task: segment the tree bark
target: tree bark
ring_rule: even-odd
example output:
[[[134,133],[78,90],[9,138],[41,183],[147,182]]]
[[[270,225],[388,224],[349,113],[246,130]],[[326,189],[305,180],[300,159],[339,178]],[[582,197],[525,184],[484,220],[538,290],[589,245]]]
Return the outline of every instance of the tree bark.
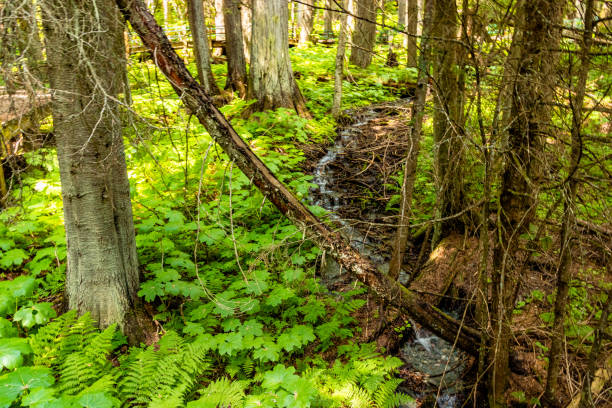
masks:
[[[408,34],[406,37],[406,41],[405,45],[407,52],[407,66],[416,68],[418,63],[417,56],[417,41],[416,37],[417,35],[418,15],[419,9],[418,4],[418,0],[407,0],[407,22],[406,27]]]
[[[250,64],[251,48],[252,24],[252,0],[241,0],[241,18],[243,41],[243,48],[246,62]]]
[[[223,14],[224,14],[227,62],[227,80],[225,89],[230,89],[238,94],[242,98],[246,98],[247,84],[248,80],[246,68],[246,63],[244,51],[240,4],[240,0],[223,0]]]
[[[324,29],[323,34],[325,39],[332,38],[334,34],[333,29],[333,21],[334,13],[332,10],[334,4],[333,0],[325,0],[324,21]]]
[[[433,4],[434,0],[425,0],[424,21],[424,29],[421,52],[419,59],[419,72],[416,93],[412,108],[409,135],[410,146],[406,158],[402,187],[399,219],[389,269],[389,277],[395,281],[399,276],[410,231],[408,226],[412,210],[412,201],[419,151],[426,96],[428,87],[430,64],[430,33],[432,24]]]
[[[593,0],[587,0],[584,18],[584,30],[581,47],[581,55],[580,68],[575,90],[575,98],[571,99],[572,113],[571,146],[569,174],[567,182],[562,188],[562,193],[564,197],[564,212],[561,231],[561,245],[557,273],[556,294],[554,308],[554,318],[546,384],[543,400],[546,405],[555,406],[560,364],[563,353],[562,347],[565,334],[564,327],[571,274],[572,251],[574,246],[574,230],[576,222],[576,200],[578,181],[576,174],[582,155],[582,143],[581,132],[583,120],[583,107],[590,62],[589,53],[593,29]]]
[[[221,93],[214,79],[211,66],[211,56],[210,52],[203,4],[202,0],[187,0],[188,12],[195,57],[199,80],[210,95],[218,95]]]
[[[120,75],[109,68],[125,62],[123,55],[117,53],[116,41],[122,41],[123,24],[116,7],[111,0],[45,0],[43,7],[51,86],[55,91],[52,104],[54,127],[60,169],[67,244],[66,296],[69,308],[82,313],[89,312],[102,328],[117,323],[133,344],[145,339],[138,315],[138,303],[139,275],[128,179],[116,96],[122,85]],[[75,55],[75,50],[81,50],[81,54]]]
[[[407,311],[416,320],[443,338],[453,342],[457,340],[458,347],[475,355],[477,351],[479,332],[463,325],[432,306],[422,302],[417,295],[378,271],[374,264],[360,255],[342,236],[312,214],[274,175],[239,136],[224,116],[213,104],[211,98],[205,91],[191,76],[154,19],[140,0],[115,0],[127,19],[154,56],[156,64],[167,77],[177,93],[205,127],[209,133],[243,172],[278,209],[283,214],[304,232],[304,236],[314,242],[324,251],[336,259],[339,265],[371,289],[385,301]]]
[[[224,4],[224,0],[214,0],[215,14],[215,20],[214,18],[215,25],[215,39],[222,41],[226,39],[226,29],[224,21],[225,21],[223,13]]]
[[[356,15],[361,18],[357,19],[352,37],[352,43],[350,61],[352,64],[362,68],[366,68],[371,64],[376,34],[376,26],[374,22],[376,21],[377,11],[375,0],[354,0],[356,4]]]
[[[338,38],[337,50],[335,62],[334,83],[334,90],[332,110],[332,115],[336,118],[338,118],[341,110],[342,94],[342,88],[345,54],[348,31],[347,22],[347,13],[342,13],[340,17],[340,30]],[[342,8],[346,8],[346,0],[341,0]]]
[[[270,109],[283,108],[293,109],[301,116],[306,117],[310,116],[303,97],[294,78],[289,55],[288,38],[288,9],[287,0],[253,0],[253,17],[251,59],[248,90],[249,98],[258,100],[251,107],[251,111],[262,111]]]
[[[302,0],[304,1],[298,4],[298,25],[299,33],[298,44],[302,46],[311,40],[311,33],[312,33],[315,15],[315,11],[312,6],[314,5],[314,0]]]
[[[457,45],[458,25],[456,0],[435,0],[435,6],[432,33],[434,40],[432,55],[434,94],[433,132],[434,140],[434,179],[436,190],[436,202],[435,219],[446,218],[460,212],[464,207],[463,180],[463,147],[459,129],[461,125],[462,111],[462,95],[460,91],[458,82],[460,69],[457,64]],[[442,236],[442,232],[459,231],[461,226],[459,218],[453,218],[448,220],[434,223],[434,232],[432,240],[432,246],[436,246]]]
[[[512,91],[510,104],[507,155],[501,181],[500,206],[498,225],[498,238],[493,252],[491,317],[492,321],[491,356],[492,365],[489,395],[489,403],[491,407],[503,406],[505,391],[509,374],[509,355],[512,315],[517,287],[520,277],[516,275],[529,254],[519,249],[526,247],[525,240],[529,232],[529,226],[534,217],[543,149],[542,144],[543,135],[550,131],[550,114],[548,105],[554,85],[555,52],[549,50],[558,49],[559,26],[564,4],[555,0],[522,0],[518,10],[515,44],[518,58],[514,64]]]

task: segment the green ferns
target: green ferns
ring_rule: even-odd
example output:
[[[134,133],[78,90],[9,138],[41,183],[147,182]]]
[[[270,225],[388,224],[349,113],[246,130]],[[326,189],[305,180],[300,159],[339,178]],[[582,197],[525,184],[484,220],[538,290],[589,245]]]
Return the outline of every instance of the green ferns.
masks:
[[[208,348],[201,344],[186,344],[175,332],[168,332],[155,347],[151,346],[145,349],[132,352],[122,364],[125,368],[118,383],[121,400],[129,401],[131,406],[145,405],[151,407],[176,407],[183,406],[185,398],[191,393],[209,367],[209,362],[207,356]]]

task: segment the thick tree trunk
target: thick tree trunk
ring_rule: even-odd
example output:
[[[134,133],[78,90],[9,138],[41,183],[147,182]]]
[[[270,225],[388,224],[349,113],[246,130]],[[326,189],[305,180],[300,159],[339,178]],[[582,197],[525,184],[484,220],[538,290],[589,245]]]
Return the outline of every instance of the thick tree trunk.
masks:
[[[219,110],[214,106],[210,97],[201,86],[192,78],[159,26],[140,0],[116,0],[126,18],[155,57],[156,64],[167,77],[184,102],[206,128],[210,134],[242,171],[279,210],[283,214],[304,232],[305,237],[312,240],[324,251],[336,259],[339,265],[369,287],[385,301],[404,310],[435,333],[450,341],[457,341],[458,347],[473,354],[477,353],[479,332],[466,326],[420,300],[418,295],[378,271],[374,264],[360,255],[343,237],[313,215],[273,174],[240,137]]]
[[[298,44],[304,45],[311,40],[311,33],[312,33],[315,15],[315,11],[312,6],[314,5],[314,0],[302,0],[304,1],[298,4],[298,25],[299,33]]]
[[[404,254],[409,236],[409,222],[412,211],[412,200],[418,157],[420,149],[420,143],[426,96],[427,92],[430,66],[430,41],[429,37],[432,24],[433,4],[434,0],[425,0],[424,21],[424,30],[421,52],[419,59],[419,70],[417,88],[411,114],[411,122],[409,138],[410,146],[406,158],[402,187],[399,219],[389,269],[389,277],[394,280],[398,278],[402,265]]]
[[[582,141],[581,132],[583,120],[582,111],[586,89],[586,84],[589,71],[589,53],[593,28],[593,0],[587,0],[584,18],[584,30],[581,48],[581,55],[580,68],[575,90],[575,98],[571,101],[572,113],[571,146],[569,174],[566,185],[564,185],[562,193],[565,199],[561,235],[561,242],[560,257],[557,274],[556,294],[554,308],[554,318],[551,345],[549,355],[549,363],[544,398],[544,403],[554,407],[556,399],[555,397],[558,381],[560,364],[563,353],[562,347],[565,334],[564,327],[571,274],[572,251],[574,246],[574,230],[576,222],[576,199],[578,184],[578,178],[576,174],[582,155]]]
[[[502,406],[509,373],[509,356],[512,316],[517,285],[520,278],[517,274],[528,255],[518,248],[526,247],[525,239],[529,232],[529,226],[535,214],[539,171],[541,167],[543,135],[550,131],[550,121],[549,104],[554,83],[555,54],[552,50],[558,49],[558,28],[564,4],[555,0],[522,0],[519,6],[517,29],[519,33],[512,47],[517,47],[517,60],[514,65],[512,92],[508,133],[508,151],[502,176],[498,230],[499,238],[494,249],[492,277],[492,303],[491,307],[492,329],[491,359],[492,363],[489,403],[491,407]]]
[[[376,34],[376,27],[375,23],[377,14],[377,9],[375,0],[354,0],[356,4],[356,15],[361,18],[357,19],[352,37],[352,42],[350,62],[358,67],[365,68],[371,64]]]
[[[77,309],[81,313],[89,312],[102,328],[117,323],[133,343],[144,339],[137,314],[139,275],[128,179],[116,95],[122,85],[120,75],[108,68],[124,63],[124,56],[117,53],[115,38],[122,41],[123,25],[116,7],[111,0],[45,0],[43,7],[51,86],[55,91],[53,102],[54,133],[56,139],[60,171],[67,243],[67,256],[66,293],[69,309]],[[81,54],[75,55],[75,50],[81,50]]]
[[[407,0],[407,20],[406,27],[408,34],[406,38],[405,46],[407,50],[407,66],[416,68],[418,63],[417,58],[417,41],[416,37],[417,35],[418,15],[419,9],[418,4],[418,0]]]
[[[337,119],[341,111],[342,93],[342,88],[345,54],[348,31],[347,22],[347,14],[342,12],[340,19],[340,30],[338,38],[337,50],[335,62],[334,83],[334,90],[332,110],[332,115]],[[342,7],[346,8],[346,0],[341,0]]]
[[[198,79],[210,95],[218,95],[221,93],[214,79],[210,62],[211,58],[208,40],[207,29],[205,22],[205,17],[203,4],[202,0],[187,0],[188,13],[193,41],[194,52],[196,60],[196,64],[198,72]]]
[[[227,80],[225,89],[230,89],[238,94],[242,98],[246,97],[247,84],[248,80],[246,68],[246,63],[244,51],[240,4],[240,0],[223,0],[223,14],[224,14],[227,62]]]
[[[459,129],[461,125],[462,111],[462,96],[458,85],[459,69],[457,62],[457,47],[456,43],[458,32],[457,8],[456,0],[435,0],[435,6],[432,33],[434,40],[432,55],[434,85],[434,112],[433,125],[434,147],[434,178],[436,189],[436,205],[435,218],[446,218],[458,213],[464,209],[463,186],[463,148]],[[445,221],[435,223],[432,241],[433,246],[437,245],[442,236],[442,232],[458,231],[460,227],[459,218],[452,218]]]
[[[257,99],[256,103],[251,105],[252,111],[262,111],[270,109],[283,108],[293,109],[301,116],[306,117],[310,116],[303,97],[294,78],[289,55],[288,38],[288,9],[287,0],[253,0],[253,20],[251,58],[248,93],[250,99]]]

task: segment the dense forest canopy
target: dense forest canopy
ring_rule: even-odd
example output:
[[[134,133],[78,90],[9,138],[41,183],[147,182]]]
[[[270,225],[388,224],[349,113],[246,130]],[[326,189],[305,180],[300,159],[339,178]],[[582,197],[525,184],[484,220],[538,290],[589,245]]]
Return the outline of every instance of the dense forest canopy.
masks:
[[[612,1],[597,0],[0,0],[0,407],[464,407],[612,407],[612,182],[611,115]]]

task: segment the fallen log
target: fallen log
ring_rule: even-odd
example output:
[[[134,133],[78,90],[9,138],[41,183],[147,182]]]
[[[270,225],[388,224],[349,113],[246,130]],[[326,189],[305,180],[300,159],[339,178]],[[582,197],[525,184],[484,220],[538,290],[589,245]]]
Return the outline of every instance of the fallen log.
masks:
[[[155,63],[167,78],[183,102],[205,127],[209,133],[241,170],[279,210],[283,214],[303,231],[304,235],[337,261],[339,265],[371,289],[385,301],[405,311],[421,324],[436,334],[471,354],[476,355],[480,341],[480,332],[464,325],[421,299],[419,295],[378,271],[375,265],[350,246],[349,242],[310,212],[275,176],[240,137],[225,117],[214,105],[212,99],[194,79],[186,68],[183,62],[173,49],[169,40],[141,0],[115,0],[126,19],[150,51]]]

